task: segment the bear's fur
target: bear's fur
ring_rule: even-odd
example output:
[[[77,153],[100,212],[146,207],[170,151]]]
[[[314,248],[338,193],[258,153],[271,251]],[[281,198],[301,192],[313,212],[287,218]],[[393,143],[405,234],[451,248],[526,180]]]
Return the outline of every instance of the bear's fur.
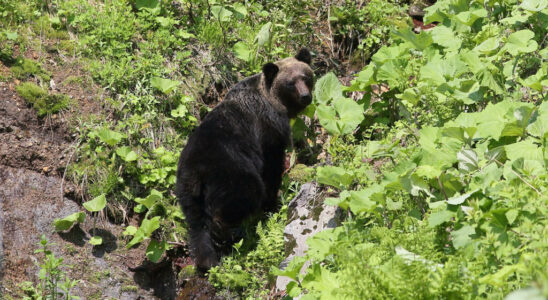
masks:
[[[284,167],[285,150],[290,140],[290,128],[289,119],[294,117],[311,102],[311,93],[313,82],[313,73],[309,65],[311,57],[308,50],[302,49],[295,57],[287,58],[275,63],[268,63],[263,66],[263,72],[247,78],[238,83],[229,91],[224,100],[207,115],[201,124],[191,135],[180,156],[177,174],[176,193],[185,215],[190,237],[190,250],[199,269],[206,270],[218,264],[222,251],[242,237],[238,233],[243,220],[260,212],[275,210],[278,204],[277,196]]]

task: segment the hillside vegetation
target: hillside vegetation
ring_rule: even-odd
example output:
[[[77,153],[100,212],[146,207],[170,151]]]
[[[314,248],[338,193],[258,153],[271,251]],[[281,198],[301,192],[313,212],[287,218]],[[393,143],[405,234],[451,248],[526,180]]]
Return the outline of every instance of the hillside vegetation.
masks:
[[[68,110],[74,111],[67,122],[77,138],[77,149],[66,171],[66,177],[81,188],[82,211],[54,222],[55,231],[64,231],[87,218],[103,217],[125,227],[119,245],[129,248],[144,244],[143,257],[154,263],[180,256],[186,236],[184,217],[173,194],[178,156],[191,132],[237,80],[259,72],[264,63],[293,55],[303,45],[315,53],[313,67],[317,77],[313,103],[293,122],[293,147],[287,151],[290,169],[285,173],[281,193],[283,207],[256,226],[248,226],[247,237],[234,246],[234,252],[206,276],[220,297],[249,299],[253,298],[350,299],[546,299],[548,291],[548,0],[485,1],[441,0],[425,9],[424,24],[436,24],[429,30],[415,30],[407,13],[410,1],[325,1],[121,0],[87,1],[71,0],[0,0],[0,80],[17,84],[17,91],[44,119]],[[340,207],[346,217],[339,227],[323,231],[309,239],[307,255],[294,259],[284,271],[277,268],[284,257],[284,230],[288,203],[304,182],[317,180],[328,194],[327,203]],[[71,57],[84,74],[72,76],[63,84],[102,91],[97,111],[84,111],[77,100],[51,91],[50,74],[43,64],[55,57]],[[279,274],[293,278],[285,294],[273,291],[272,283]],[[26,286],[25,295],[31,295],[55,293],[53,286]],[[182,280],[195,276],[192,264],[183,265],[179,275]],[[100,246],[102,238],[94,235],[88,242]],[[79,282],[64,281],[68,291]],[[39,58],[28,56],[29,52],[40,53]]]

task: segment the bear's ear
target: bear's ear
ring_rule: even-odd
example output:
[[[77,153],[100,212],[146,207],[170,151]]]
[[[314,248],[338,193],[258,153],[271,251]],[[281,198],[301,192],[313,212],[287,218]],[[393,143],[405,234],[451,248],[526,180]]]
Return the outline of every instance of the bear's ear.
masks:
[[[268,63],[263,66],[262,70],[264,74],[265,82],[268,89],[270,89],[271,86],[279,70],[278,66],[277,66],[273,63]]]
[[[310,65],[311,61],[311,54],[307,48],[302,48],[295,57],[298,60],[302,62],[304,62]]]

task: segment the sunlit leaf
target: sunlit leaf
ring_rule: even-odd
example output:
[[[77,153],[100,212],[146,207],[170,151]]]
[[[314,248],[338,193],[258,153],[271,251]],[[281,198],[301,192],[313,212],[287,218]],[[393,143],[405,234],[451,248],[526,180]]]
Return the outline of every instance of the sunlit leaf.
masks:
[[[86,210],[90,211],[91,212],[97,212],[102,210],[106,205],[106,199],[105,194],[101,194],[101,195],[89,201],[85,202],[82,204]]]
[[[71,228],[74,224],[79,223],[83,223],[85,220],[85,216],[86,216],[84,212],[76,212],[64,218],[60,219],[55,219],[54,222],[55,231],[59,232],[60,231],[65,231]]]

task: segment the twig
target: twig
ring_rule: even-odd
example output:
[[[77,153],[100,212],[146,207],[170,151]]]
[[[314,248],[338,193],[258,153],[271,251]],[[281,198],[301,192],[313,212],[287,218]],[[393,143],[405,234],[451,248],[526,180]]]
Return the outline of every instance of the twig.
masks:
[[[531,188],[541,196],[542,196],[542,193],[530,183],[525,180],[521,175],[511,168],[510,167],[511,172],[515,175],[527,185]],[[493,160],[501,166],[505,166],[501,162],[496,159]]]
[[[168,241],[167,243],[171,245],[179,246],[184,247],[188,246],[187,245],[186,243],[182,242],[176,242]]]
[[[76,146],[69,157],[69,158],[67,161],[63,174],[61,182],[60,189],[61,201],[63,201],[64,197],[64,182],[68,166],[73,156],[78,148],[80,143],[81,143],[81,139],[76,145]]]
[[[444,196],[446,201],[448,200],[448,198],[445,190],[443,185],[441,181],[441,174],[440,175],[437,179],[438,179],[438,183],[441,190]]]
[[[335,56],[334,52],[333,41],[333,35],[330,23],[330,15],[331,5],[331,1],[330,1],[327,3],[328,7],[328,12],[327,21],[329,33],[330,37],[329,36],[330,47],[331,53],[333,57]]]

